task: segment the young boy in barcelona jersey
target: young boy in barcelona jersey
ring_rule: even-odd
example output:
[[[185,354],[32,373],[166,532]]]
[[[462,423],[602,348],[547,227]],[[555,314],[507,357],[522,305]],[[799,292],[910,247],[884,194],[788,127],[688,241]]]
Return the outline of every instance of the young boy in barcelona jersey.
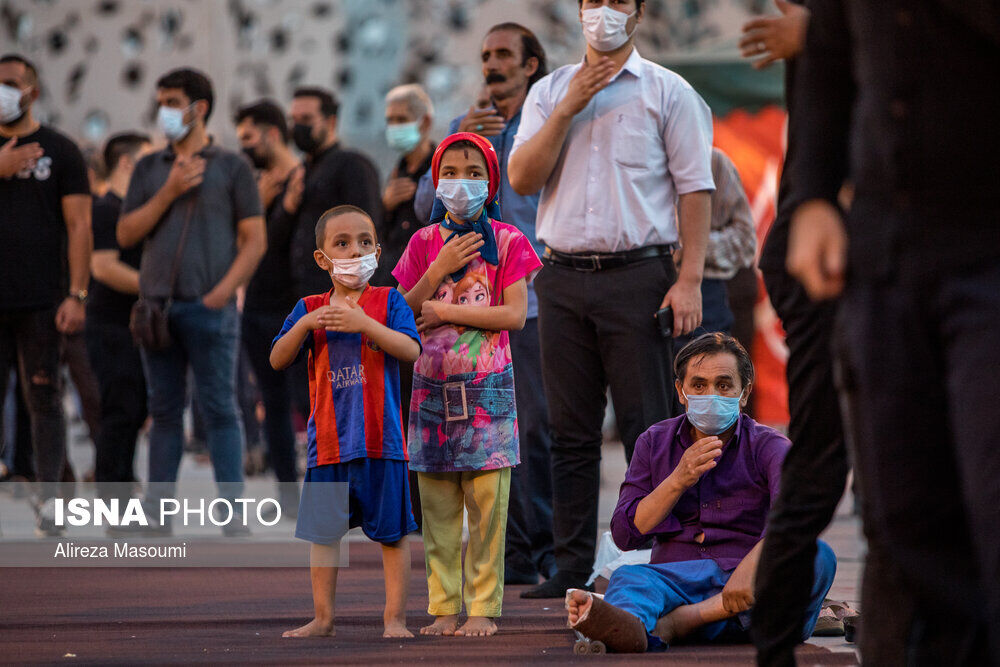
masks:
[[[307,469],[295,537],[311,542],[310,562],[315,618],[302,627],[285,632],[284,637],[333,636],[334,610],[340,539],[345,529],[334,524],[335,508],[322,501],[324,483],[339,482],[349,484],[350,527],[360,526],[368,538],[382,544],[386,597],[383,637],[412,637],[405,624],[410,553],[406,535],[416,529],[409,500],[407,456],[403,432],[398,369],[399,361],[414,362],[422,352],[414,317],[404,298],[395,289],[367,285],[377,266],[380,252],[372,220],[362,209],[347,205],[326,210],[316,225],[315,262],[332,278],[333,288],[326,293],[304,297],[297,303],[272,345],[270,363],[277,371],[286,368],[302,354],[308,355],[311,412],[308,423],[309,440]]]

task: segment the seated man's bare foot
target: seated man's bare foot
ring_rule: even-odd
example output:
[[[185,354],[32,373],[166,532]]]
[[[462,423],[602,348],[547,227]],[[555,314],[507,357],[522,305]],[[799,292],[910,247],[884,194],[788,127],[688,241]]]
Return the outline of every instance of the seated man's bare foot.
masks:
[[[384,627],[383,638],[412,638],[414,635],[406,628],[405,621],[399,620],[394,620],[385,623]]]
[[[621,653],[641,653],[646,651],[648,647],[646,630],[639,618],[632,613],[608,603],[591,593],[577,589],[568,589],[565,600],[568,615],[568,626],[593,641],[602,641],[610,651]]]
[[[324,621],[315,618],[305,625],[293,630],[286,631],[282,634],[282,638],[326,637],[335,636],[334,624],[332,620]]]
[[[568,613],[568,626],[572,628],[580,619],[581,617],[585,617],[591,606],[593,596],[588,592],[576,589],[567,592],[565,605]]]
[[[652,633],[666,644],[669,644],[688,635],[696,629],[704,624],[693,605],[682,605],[659,619]]]
[[[457,636],[465,636],[482,637],[495,635],[498,629],[497,625],[489,617],[475,616],[470,616],[465,623],[453,633]]]
[[[454,635],[458,625],[458,615],[446,615],[444,616],[438,616],[433,623],[420,629],[420,634],[425,635],[439,635],[450,636]]]

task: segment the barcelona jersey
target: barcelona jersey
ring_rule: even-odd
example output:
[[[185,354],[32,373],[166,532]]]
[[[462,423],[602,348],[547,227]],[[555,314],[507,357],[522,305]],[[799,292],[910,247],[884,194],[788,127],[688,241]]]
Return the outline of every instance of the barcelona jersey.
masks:
[[[408,460],[402,424],[398,360],[385,353],[372,341],[358,333],[342,333],[318,329],[305,338],[300,355],[307,353],[311,410],[308,422],[308,468],[366,457],[375,459]],[[358,304],[369,316],[393,330],[402,332],[419,342],[414,316],[402,295],[393,288],[368,286],[358,299]],[[330,304],[331,292],[302,298],[287,318],[275,341],[285,335],[303,315]]]

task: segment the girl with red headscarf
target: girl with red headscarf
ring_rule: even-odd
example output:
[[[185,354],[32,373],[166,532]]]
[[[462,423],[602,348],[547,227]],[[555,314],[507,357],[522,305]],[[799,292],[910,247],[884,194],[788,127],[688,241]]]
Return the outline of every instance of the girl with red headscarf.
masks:
[[[417,472],[423,519],[423,534],[428,575],[429,611],[437,620],[421,630],[422,634],[489,635],[496,633],[495,619],[501,615],[505,531],[511,467],[519,463],[517,423],[508,331],[523,328],[527,307],[526,284],[542,266],[528,239],[516,227],[502,223],[497,195],[500,179],[498,159],[491,144],[477,134],[459,133],[445,138],[434,153],[431,170],[437,195],[447,213],[414,235],[392,274],[416,316],[424,350],[415,365],[408,434],[410,469]],[[462,522],[464,508],[469,508],[469,542],[465,558],[463,591]],[[458,626],[464,600],[468,621]]]

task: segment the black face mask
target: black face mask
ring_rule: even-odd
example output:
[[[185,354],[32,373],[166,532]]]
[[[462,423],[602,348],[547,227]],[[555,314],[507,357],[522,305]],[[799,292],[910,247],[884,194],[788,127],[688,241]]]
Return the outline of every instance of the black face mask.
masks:
[[[249,158],[255,169],[261,170],[268,168],[268,160],[260,156],[255,147],[244,147],[242,150],[245,155]]]
[[[300,150],[309,155],[313,155],[318,150],[322,143],[314,137],[312,126],[300,123],[296,123],[293,127],[292,133],[292,137],[295,144]]]

